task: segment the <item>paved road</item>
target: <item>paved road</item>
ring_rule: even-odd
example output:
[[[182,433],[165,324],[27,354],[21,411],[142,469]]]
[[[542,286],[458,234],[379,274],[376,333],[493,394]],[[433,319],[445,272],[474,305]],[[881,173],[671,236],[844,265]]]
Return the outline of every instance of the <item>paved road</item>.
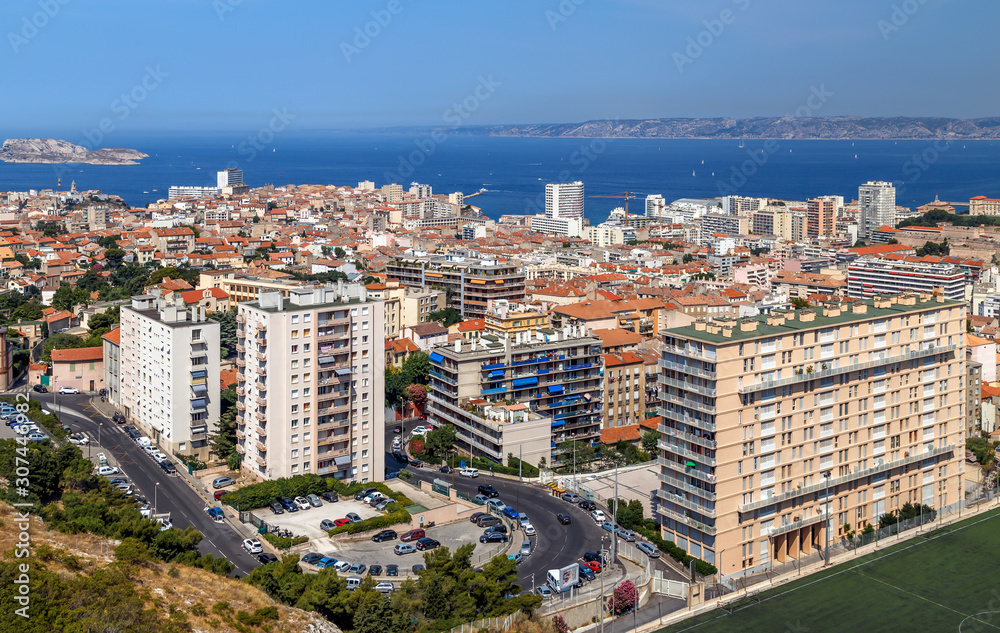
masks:
[[[204,510],[207,500],[195,493],[180,476],[169,476],[124,433],[122,427],[113,423],[91,405],[87,395],[56,395],[54,406],[52,394],[31,393],[31,397],[38,400],[44,408],[57,411],[62,422],[69,425],[73,431],[85,431],[95,444],[100,435],[101,450],[114,456],[125,475],[150,502],[156,501],[156,513],[170,512],[173,526],[182,529],[192,525],[205,536],[198,548],[201,553],[224,557],[236,566],[236,574],[245,575],[259,564],[255,557],[242,550],[241,543],[244,537],[227,524],[213,522]],[[94,446],[91,450],[95,455],[98,449]],[[88,448],[82,447],[86,455]]]

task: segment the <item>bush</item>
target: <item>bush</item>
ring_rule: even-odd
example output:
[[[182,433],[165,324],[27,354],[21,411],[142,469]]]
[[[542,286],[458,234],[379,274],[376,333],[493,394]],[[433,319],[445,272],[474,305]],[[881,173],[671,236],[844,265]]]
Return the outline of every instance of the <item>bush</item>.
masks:
[[[305,536],[298,536],[293,538],[283,537],[279,537],[271,533],[266,533],[262,536],[276,548],[286,550],[295,545],[301,544],[309,541],[309,538]]]
[[[615,616],[629,612],[636,606],[638,599],[638,592],[634,584],[631,580],[625,580],[614,589],[613,596],[608,601],[608,607]]]
[[[394,507],[398,508],[385,515],[373,517],[365,520],[337,527],[329,531],[330,536],[341,533],[355,534],[371,530],[384,529],[402,523],[409,523],[412,518],[409,512],[402,508],[397,503],[391,503],[386,509]]]
[[[662,553],[670,555],[674,559],[686,567],[694,560],[696,572],[703,576],[711,576],[717,572],[717,568],[713,565],[705,561],[692,557],[682,548],[673,543],[662,538],[655,529],[650,529],[646,523],[642,527],[637,527],[635,531],[641,534],[651,543],[659,549]]]
[[[517,474],[519,470],[519,465],[521,468],[521,476],[531,478],[538,477],[539,473],[538,467],[522,461],[512,455],[508,455],[508,468],[512,470],[513,474]]]

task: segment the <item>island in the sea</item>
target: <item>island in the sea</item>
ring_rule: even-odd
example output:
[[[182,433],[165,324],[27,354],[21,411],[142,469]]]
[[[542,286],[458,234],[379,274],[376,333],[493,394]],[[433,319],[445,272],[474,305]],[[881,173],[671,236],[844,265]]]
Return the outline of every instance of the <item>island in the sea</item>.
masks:
[[[14,163],[58,164],[67,163],[79,163],[99,165],[135,165],[149,155],[138,151],[124,148],[108,148],[92,150],[61,140],[42,138],[30,138],[28,139],[6,139],[0,149],[0,161]]]

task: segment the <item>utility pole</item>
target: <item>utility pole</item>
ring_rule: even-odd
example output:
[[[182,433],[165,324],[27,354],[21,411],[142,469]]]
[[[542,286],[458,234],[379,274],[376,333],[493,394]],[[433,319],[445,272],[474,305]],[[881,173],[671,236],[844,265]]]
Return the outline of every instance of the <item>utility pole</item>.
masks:
[[[605,563],[605,553],[604,542],[606,537],[602,535],[602,542],[601,555],[602,559],[601,563],[604,567],[601,571],[601,597],[598,601],[600,611],[599,616],[601,624],[601,632],[604,633],[604,622],[605,618],[604,613],[604,599],[605,593],[604,580],[607,570]]]

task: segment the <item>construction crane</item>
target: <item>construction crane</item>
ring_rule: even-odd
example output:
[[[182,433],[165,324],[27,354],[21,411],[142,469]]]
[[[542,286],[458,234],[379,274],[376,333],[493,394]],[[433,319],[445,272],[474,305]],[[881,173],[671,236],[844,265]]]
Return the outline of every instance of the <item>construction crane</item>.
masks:
[[[636,198],[635,193],[624,192],[620,194],[604,195],[590,195],[589,198],[608,198],[624,200],[624,206],[625,218],[626,224],[629,215],[628,208],[629,200],[635,200]]]

